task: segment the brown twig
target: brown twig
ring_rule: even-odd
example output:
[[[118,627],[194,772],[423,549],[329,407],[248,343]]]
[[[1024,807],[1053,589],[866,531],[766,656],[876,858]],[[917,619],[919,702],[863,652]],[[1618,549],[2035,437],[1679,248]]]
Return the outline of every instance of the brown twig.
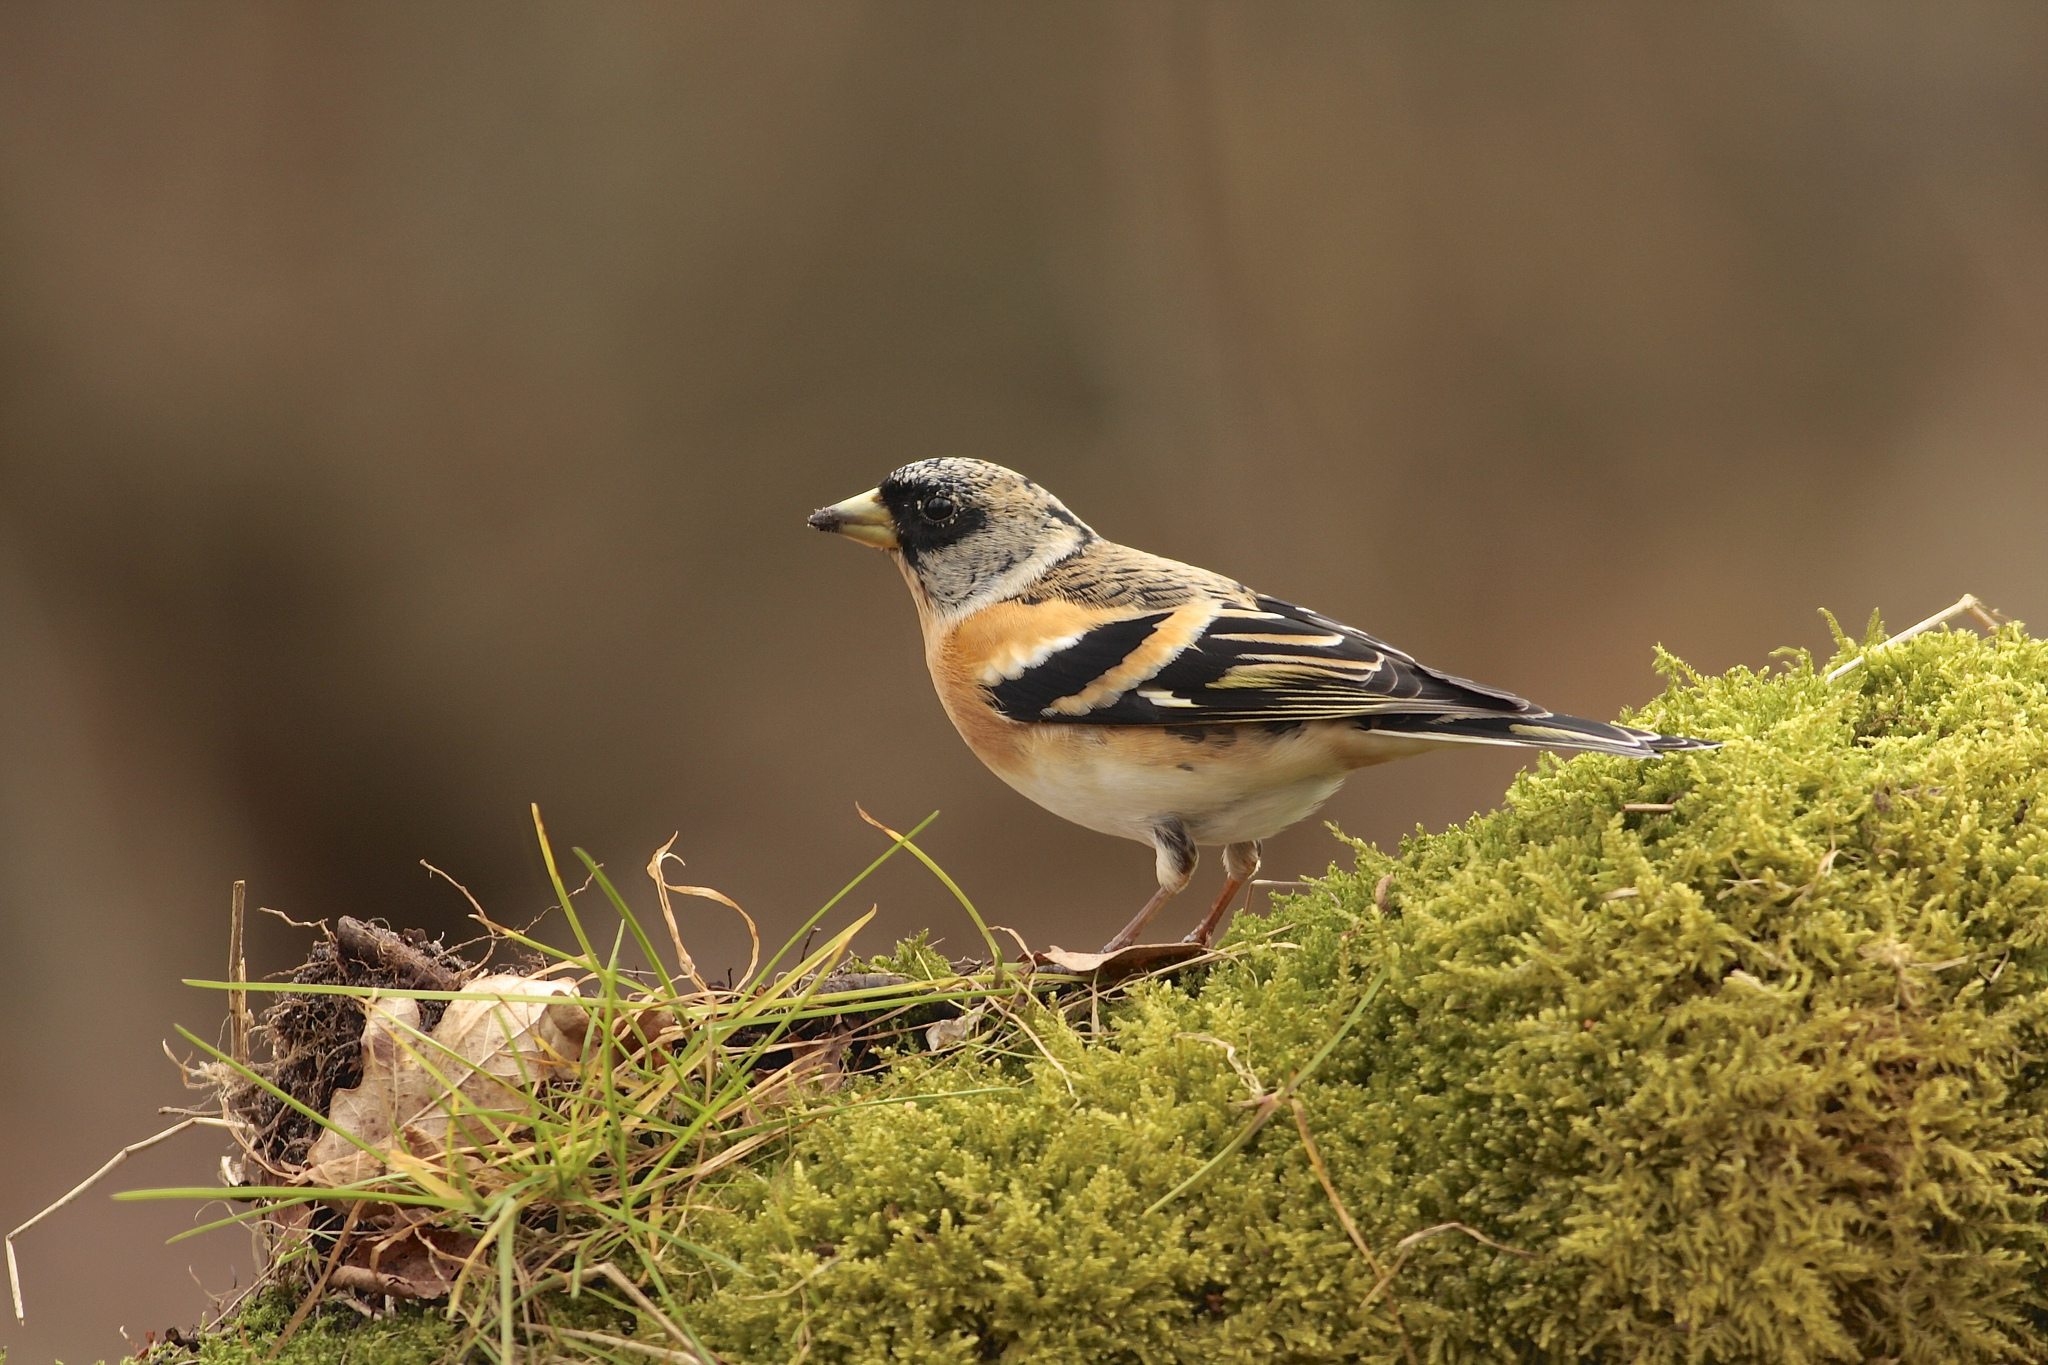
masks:
[[[673,1349],[651,1343],[604,1333],[563,1327],[550,1326],[531,1330],[636,1353],[677,1365],[706,1365],[705,1358],[692,1351]]]
[[[262,1365],[267,1365],[276,1358],[320,1300],[330,1279],[334,1273],[363,1207],[362,1201],[352,1201],[350,1205],[345,1221],[323,1265],[321,1272],[300,1303],[268,1353],[264,1356]]]
[[[1325,1163],[1307,1125],[1305,1107],[1298,1097],[1290,1101],[1297,1127],[1314,1171],[1348,1237],[1363,1255],[1379,1282],[1386,1282],[1389,1278],[1349,1213],[1329,1174]],[[1416,1358],[1397,1303],[1390,1294],[1389,1312],[1401,1337],[1405,1355],[1412,1365]]]
[[[154,1146],[194,1126],[232,1127],[228,1120],[207,1116],[196,1116],[187,1118],[149,1138],[126,1146],[91,1175],[59,1199],[8,1233],[4,1241],[14,1308],[18,1323],[26,1321],[14,1242],[16,1238],[77,1199],[129,1157]]]
[[[556,1283],[573,1290],[592,1280],[601,1278],[607,1280],[623,1293],[645,1314],[681,1345],[694,1351],[698,1344],[658,1308],[636,1284],[608,1260],[577,1272],[562,1271],[533,1285],[532,1290],[537,1292]]]
[[[1969,593],[1965,593],[1959,600],[1941,611],[1901,631],[1842,664],[1825,675],[1825,681],[1833,682],[1849,673],[1877,651],[1914,637],[1965,613],[1970,614],[1988,629],[1995,629],[2008,618]]]
[[[458,990],[463,983],[463,975],[448,968],[395,933],[349,916],[342,916],[337,922],[335,937],[338,953],[364,964],[390,971],[403,989]]]
[[[1369,1304],[1389,1286],[1394,1276],[1399,1273],[1412,1249],[1424,1241],[1447,1232],[1461,1232],[1483,1244],[1504,1252],[1528,1259],[1534,1259],[1534,1253],[1505,1245],[1463,1223],[1447,1222],[1409,1234],[1395,1244],[1396,1258],[1392,1266],[1382,1272],[1378,1281],[1361,1302],[1361,1309]]]
[[[246,881],[237,878],[232,884],[229,962],[229,980],[238,985],[247,981],[247,969],[244,949]],[[238,1065],[246,1066],[249,1061],[249,1037],[251,1021],[245,991],[232,989],[229,993],[230,1014],[231,1055]]]

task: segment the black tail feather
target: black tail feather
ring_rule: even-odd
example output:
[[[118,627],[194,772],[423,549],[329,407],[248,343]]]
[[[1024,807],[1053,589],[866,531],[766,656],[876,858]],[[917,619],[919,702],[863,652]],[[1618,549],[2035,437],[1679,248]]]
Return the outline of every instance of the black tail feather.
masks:
[[[1453,742],[1586,751],[1647,758],[1668,752],[1705,750],[1720,747],[1718,742],[1669,735],[1567,715],[1540,712],[1521,715],[1448,716],[1420,714],[1382,715],[1360,718],[1362,728]]]

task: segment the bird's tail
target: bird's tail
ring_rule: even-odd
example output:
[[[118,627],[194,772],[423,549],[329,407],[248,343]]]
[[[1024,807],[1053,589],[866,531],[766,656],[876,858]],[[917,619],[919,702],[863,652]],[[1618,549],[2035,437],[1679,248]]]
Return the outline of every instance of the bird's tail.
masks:
[[[1541,712],[1523,715],[1467,715],[1387,714],[1360,719],[1361,727],[1375,731],[1446,743],[1465,743],[1578,750],[1636,757],[1651,757],[1662,753],[1719,748],[1718,742],[1661,734],[1633,727],[1600,722],[1574,716]]]

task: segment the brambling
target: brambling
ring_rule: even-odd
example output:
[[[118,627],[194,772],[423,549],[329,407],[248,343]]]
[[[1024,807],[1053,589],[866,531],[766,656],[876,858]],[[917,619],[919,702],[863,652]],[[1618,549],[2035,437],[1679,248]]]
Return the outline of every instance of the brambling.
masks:
[[[1550,712],[1520,697],[1432,669],[1366,633],[1213,572],[1105,540],[1036,483],[1004,467],[975,459],[939,458],[905,465],[874,489],[811,514],[807,524],[885,550],[900,568],[917,609],[928,664],[941,704],[969,748],[1002,780],[1049,811],[1088,828],[1150,845],[1156,852],[1157,891],[1102,951],[1128,947],[1193,875],[1200,846],[1223,846],[1224,892],[1186,942],[1208,945],[1260,863],[1260,843],[1318,809],[1357,768],[1463,743],[1576,750],[1640,757],[1714,744]]]

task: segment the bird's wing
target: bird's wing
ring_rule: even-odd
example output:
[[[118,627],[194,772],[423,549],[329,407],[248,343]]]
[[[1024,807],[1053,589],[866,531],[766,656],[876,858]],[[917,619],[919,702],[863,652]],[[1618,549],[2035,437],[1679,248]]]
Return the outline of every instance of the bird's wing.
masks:
[[[1429,669],[1390,645],[1305,608],[1262,595],[1248,602],[1204,598],[1161,611],[1096,609],[1055,636],[1040,635],[1037,646],[989,663],[979,676],[997,710],[1015,721],[1180,725],[1210,722],[1285,722],[1386,715],[1443,716],[1547,715],[1520,697]]]

